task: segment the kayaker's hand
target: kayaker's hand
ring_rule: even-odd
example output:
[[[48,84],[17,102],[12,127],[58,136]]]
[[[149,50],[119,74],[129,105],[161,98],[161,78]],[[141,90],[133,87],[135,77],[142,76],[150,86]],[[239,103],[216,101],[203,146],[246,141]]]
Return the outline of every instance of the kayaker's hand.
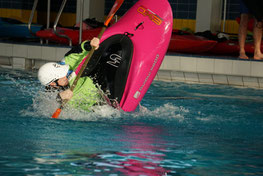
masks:
[[[73,96],[73,92],[69,89],[66,90],[60,93],[59,94],[62,100],[70,100]]]
[[[90,44],[93,48],[94,46],[96,51],[99,47],[99,45],[100,41],[99,38],[95,37],[91,40]]]

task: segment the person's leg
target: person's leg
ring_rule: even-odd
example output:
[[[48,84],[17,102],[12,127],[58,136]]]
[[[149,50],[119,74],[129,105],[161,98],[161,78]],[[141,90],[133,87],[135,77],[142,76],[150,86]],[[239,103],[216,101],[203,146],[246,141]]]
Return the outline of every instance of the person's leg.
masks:
[[[240,46],[239,54],[239,58],[244,59],[248,59],[248,57],[245,52],[245,45],[247,33],[247,28],[249,20],[249,14],[242,13],[241,16],[239,28],[238,38],[239,40],[239,48]]]
[[[261,20],[261,22],[258,22],[256,19],[256,25],[255,25],[253,30],[254,46],[255,47],[254,54],[254,59],[258,60],[263,59],[263,55],[261,51],[261,48],[262,34],[263,25],[262,27],[263,24]]]

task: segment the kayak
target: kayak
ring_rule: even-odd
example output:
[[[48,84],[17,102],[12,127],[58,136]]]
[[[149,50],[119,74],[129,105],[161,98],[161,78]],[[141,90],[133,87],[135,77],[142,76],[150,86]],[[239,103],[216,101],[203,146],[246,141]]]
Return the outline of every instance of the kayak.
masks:
[[[208,51],[209,53],[219,55],[227,55],[238,54],[239,52],[239,45],[238,41],[228,40],[220,42],[219,42],[212,48]]]
[[[254,43],[255,42],[247,42],[245,45],[245,49],[246,53],[250,54],[254,54],[254,48],[255,50]],[[263,51],[263,43],[261,43],[261,51]]]
[[[254,43],[253,42],[249,42],[245,44],[245,50],[247,54],[254,54],[254,48],[255,50]],[[263,49],[262,45],[261,47],[261,51]]]
[[[248,23],[247,29],[250,31],[253,31],[255,20],[254,18],[251,18]],[[239,17],[237,17],[236,20],[238,23],[239,25],[240,23],[241,18]]]
[[[36,32],[36,36],[37,36],[43,39],[49,40],[54,42],[68,45],[69,44],[69,40],[67,38],[63,37],[61,37],[55,34],[54,29],[48,28],[50,29],[39,30],[41,31]],[[63,35],[66,36],[71,39],[72,43],[72,45],[76,45],[79,44],[79,28],[69,28],[57,27],[57,32],[59,35]],[[91,40],[93,37],[98,36],[99,33],[101,29],[101,27],[99,28],[83,30],[82,33],[82,37],[83,41],[86,40]]]
[[[196,34],[204,37],[210,40],[213,40],[217,42],[213,47],[206,52],[206,53],[210,54],[219,55],[238,55],[240,49],[238,40],[237,36],[229,36],[229,34],[218,32],[220,33],[213,33],[210,31],[206,31],[197,33]],[[250,52],[251,50],[251,44],[250,42],[246,42],[245,46],[245,50]],[[248,41],[250,41],[249,39]]]
[[[183,31],[177,30],[173,30],[172,36],[171,39],[169,46],[168,51],[173,52],[186,53],[190,53],[194,54],[203,53],[208,51],[216,45],[217,41],[206,39],[205,37],[199,36]]]
[[[163,60],[168,48],[172,32],[173,22],[172,10],[168,0],[140,0],[135,4],[122,16],[118,22],[114,24],[105,31],[102,37],[99,49],[95,51],[83,73],[95,79],[101,87],[102,91],[108,92],[108,99],[117,101],[119,107],[124,111],[130,112],[135,110],[144,96],[151,84]],[[76,70],[76,74],[77,74],[85,60],[83,60]]]
[[[68,38],[70,39],[72,43],[72,45],[78,45],[79,43],[79,31],[80,23],[78,23],[73,27],[58,27],[56,28],[57,34],[55,33],[53,28],[50,28],[38,31],[36,34],[38,37],[57,43],[69,45],[69,40],[66,38]],[[88,18],[82,21],[82,41],[89,40],[90,40],[94,37],[98,36],[98,35],[104,24],[98,21],[94,18]],[[66,36],[68,37],[64,37],[62,36]]]
[[[35,36],[31,34],[28,28],[28,24],[27,24],[15,19],[9,18],[0,17],[0,37],[3,38],[35,38]],[[33,24],[32,23],[31,28],[32,32],[35,33],[40,30],[42,26],[41,25]]]
[[[239,53],[239,45],[238,41],[226,40],[228,41],[218,42],[215,47],[210,50],[209,49],[209,53],[219,55],[238,55]],[[254,46],[254,42],[246,42],[245,45],[245,50],[247,54],[253,55],[255,47]],[[263,44],[261,44],[261,51],[263,51]]]

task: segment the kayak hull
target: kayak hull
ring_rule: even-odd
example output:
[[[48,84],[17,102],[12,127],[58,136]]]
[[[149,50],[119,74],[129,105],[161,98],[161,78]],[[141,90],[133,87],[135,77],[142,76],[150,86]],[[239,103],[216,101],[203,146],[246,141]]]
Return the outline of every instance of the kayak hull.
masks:
[[[173,24],[173,19],[171,6],[167,0],[140,0],[116,23],[114,24],[105,31],[101,39],[101,47],[105,41],[113,36],[124,35],[130,39],[132,46],[132,53],[130,63],[124,75],[120,74],[116,74],[115,77],[123,77],[124,84],[121,97],[118,102],[121,109],[128,112],[135,110],[150,86],[160,66],[167,51],[171,36]],[[115,68],[119,69],[123,63],[128,61],[120,56],[111,60],[109,63]]]
[[[174,30],[172,35],[170,43],[168,49],[169,52],[188,53],[195,54],[204,53],[208,51],[214,47],[217,43],[217,42],[213,40],[209,40],[203,37],[194,35],[186,32],[180,33],[176,30]]]
[[[234,41],[228,40],[227,41],[219,42],[210,50],[209,49],[209,53],[219,55],[227,55],[238,54],[239,52],[239,46],[238,41]]]
[[[48,40],[59,43],[68,45],[69,44],[69,40],[66,38],[56,35],[53,29],[45,29],[37,32],[36,31],[36,36],[40,37],[40,38]],[[57,33],[60,35],[64,35],[70,38],[72,42],[72,45],[78,45],[79,43],[79,30],[77,29],[73,29],[67,28],[57,27]],[[93,37],[98,36],[99,32],[100,32],[101,28],[97,28],[95,29],[83,30],[82,33],[82,37],[83,41],[86,40],[91,40]]]
[[[31,34],[28,28],[28,24],[20,22],[20,21],[10,18],[0,18],[0,37],[3,38],[35,38],[35,36]],[[40,30],[42,26],[41,25],[33,24],[32,23],[31,28],[32,33],[35,33]]]

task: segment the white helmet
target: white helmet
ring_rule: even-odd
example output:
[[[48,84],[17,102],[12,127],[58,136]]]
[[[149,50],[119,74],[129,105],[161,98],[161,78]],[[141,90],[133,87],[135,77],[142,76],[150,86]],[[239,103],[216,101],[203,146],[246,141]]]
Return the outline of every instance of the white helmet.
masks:
[[[62,65],[54,62],[50,62],[41,66],[38,72],[38,78],[41,83],[42,84],[46,86],[50,84],[50,83],[67,75],[69,69],[69,65]]]

